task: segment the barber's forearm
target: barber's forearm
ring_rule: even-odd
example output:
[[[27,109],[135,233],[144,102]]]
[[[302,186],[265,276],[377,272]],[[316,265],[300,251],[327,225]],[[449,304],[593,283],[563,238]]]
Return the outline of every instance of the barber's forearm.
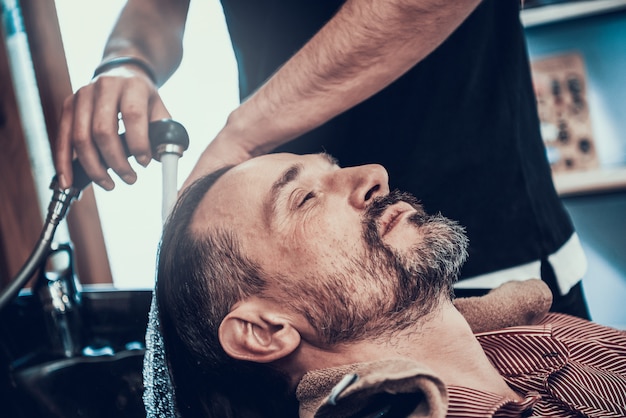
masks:
[[[457,2],[430,0],[348,0],[334,17],[264,85],[231,114],[221,136],[235,140],[252,155],[262,154],[289,140],[318,126],[383,89],[425,57],[446,39],[479,4],[479,0],[465,0]]]
[[[146,62],[154,71],[158,86],[162,85],[178,67],[182,58],[182,43],[189,4],[189,0],[129,0],[123,9],[105,45],[102,62],[106,62],[116,57],[127,56],[138,58]]]

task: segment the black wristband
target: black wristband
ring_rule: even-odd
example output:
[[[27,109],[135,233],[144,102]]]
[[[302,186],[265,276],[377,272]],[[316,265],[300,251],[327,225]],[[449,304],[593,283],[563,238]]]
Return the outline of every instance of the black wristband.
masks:
[[[134,65],[142,69],[155,85],[157,84],[156,75],[154,71],[149,64],[142,60],[134,57],[117,57],[101,63],[94,71],[93,78],[104,72],[112,68],[120,66],[129,64]]]

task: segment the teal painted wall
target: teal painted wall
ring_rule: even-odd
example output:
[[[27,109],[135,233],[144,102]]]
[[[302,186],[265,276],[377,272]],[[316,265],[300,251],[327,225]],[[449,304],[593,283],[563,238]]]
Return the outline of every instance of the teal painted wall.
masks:
[[[528,48],[531,59],[535,59],[568,52],[579,52],[583,56],[587,77],[587,91],[593,131],[601,166],[609,168],[626,166],[626,10],[594,16],[589,16],[561,22],[526,28]],[[596,322],[626,329],[626,189],[609,193],[566,198],[564,202],[571,215],[588,257],[589,268],[583,282],[592,316]]]

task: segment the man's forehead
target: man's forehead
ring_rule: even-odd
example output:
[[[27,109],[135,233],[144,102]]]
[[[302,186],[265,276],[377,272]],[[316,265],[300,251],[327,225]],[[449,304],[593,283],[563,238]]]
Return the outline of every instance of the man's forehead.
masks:
[[[320,161],[334,162],[331,157],[324,154],[316,154],[303,156],[285,153],[269,154],[251,159],[234,167],[223,175],[204,196],[197,209],[192,224],[194,225],[193,229],[202,229],[225,221],[232,223],[244,217],[254,217],[258,215],[253,209],[258,208],[277,181],[283,176],[285,171],[295,164],[305,164]]]
[[[336,160],[331,156],[325,153],[301,155],[286,153],[279,153],[265,155],[251,159],[234,167],[222,176],[211,189],[207,194],[216,193],[236,196],[239,189],[246,189],[246,187],[251,187],[261,191],[270,191],[271,187],[285,175],[285,171],[295,165],[303,165],[321,163],[331,165],[337,165]]]
[[[299,158],[297,155],[284,153],[285,154],[273,154],[265,155],[251,159],[234,167],[223,175],[208,192],[207,196],[213,195],[223,198],[240,198],[242,194],[249,197],[248,188],[253,189],[257,191],[268,190],[284,168],[296,162]]]
[[[239,218],[246,216],[250,208],[250,203],[254,200],[255,196],[263,182],[263,176],[259,175],[256,179],[253,179],[252,170],[241,166],[236,166],[220,177],[204,196],[195,211],[192,223],[192,229],[198,231],[202,231],[208,228],[222,224],[226,222],[231,225]],[[255,183],[257,187],[252,187]]]

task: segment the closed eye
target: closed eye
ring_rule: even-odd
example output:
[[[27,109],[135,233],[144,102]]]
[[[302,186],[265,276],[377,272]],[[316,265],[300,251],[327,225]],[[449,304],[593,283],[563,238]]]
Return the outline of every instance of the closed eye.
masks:
[[[307,201],[315,197],[315,193],[313,192],[309,192],[302,200],[299,204],[298,207],[302,207]]]

